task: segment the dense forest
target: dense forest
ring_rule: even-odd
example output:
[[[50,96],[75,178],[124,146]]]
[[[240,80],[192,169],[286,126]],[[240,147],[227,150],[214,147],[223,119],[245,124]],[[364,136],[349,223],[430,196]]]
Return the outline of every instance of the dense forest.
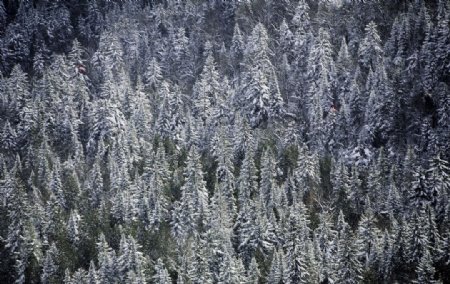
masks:
[[[450,283],[450,1],[276,0],[0,0],[0,283],[58,283],[73,284],[128,283],[132,284],[207,283]]]

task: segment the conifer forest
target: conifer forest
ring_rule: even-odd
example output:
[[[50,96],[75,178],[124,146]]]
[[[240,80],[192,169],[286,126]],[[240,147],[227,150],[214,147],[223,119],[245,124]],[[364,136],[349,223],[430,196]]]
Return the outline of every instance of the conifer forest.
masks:
[[[182,284],[263,284],[450,283],[450,0],[24,0],[1,0],[0,5],[0,283],[85,284]]]

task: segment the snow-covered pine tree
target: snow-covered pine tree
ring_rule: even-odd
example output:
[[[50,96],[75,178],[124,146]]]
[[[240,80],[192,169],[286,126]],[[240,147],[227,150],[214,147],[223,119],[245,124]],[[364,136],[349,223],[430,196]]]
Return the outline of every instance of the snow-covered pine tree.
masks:
[[[272,52],[269,47],[268,36],[266,28],[261,23],[256,25],[248,39],[244,55],[244,71],[240,89],[241,93],[240,104],[243,110],[246,114],[253,128],[260,126],[266,127],[268,123],[273,121],[282,115],[283,111],[283,100],[280,93],[276,71],[270,59]]]
[[[376,66],[380,63],[383,56],[383,49],[381,45],[381,39],[378,32],[378,28],[375,22],[371,21],[373,22],[368,23],[365,29],[365,36],[358,50],[359,60],[363,67],[368,68],[376,69]]]
[[[370,79],[367,80],[368,84],[367,89],[369,96],[366,107],[365,118],[365,131],[362,132],[360,139],[372,143],[375,147],[379,147],[387,143],[393,134],[394,126],[394,122],[398,114],[397,96],[393,91],[392,86],[383,62],[377,63],[376,68],[372,76],[369,74]]]
[[[81,235],[80,234],[80,228],[79,228],[81,220],[81,216],[79,214],[77,210],[71,210],[69,219],[67,223],[67,227],[68,237],[71,243],[76,246],[79,244]]]
[[[185,240],[191,235],[200,233],[205,224],[208,213],[208,205],[209,199],[205,181],[204,180],[202,166],[200,162],[200,157],[196,147],[192,146],[189,152],[186,166],[184,174],[185,178],[185,182],[181,189],[181,198],[177,203],[172,222],[173,232],[177,237]]]
[[[350,227],[345,221],[341,210],[339,217],[341,224],[339,230],[338,242],[337,246],[336,267],[336,283],[359,283],[362,278],[362,266],[358,258],[357,253],[357,248],[354,236],[353,235]]]
[[[172,280],[166,268],[162,259],[160,258],[159,257],[155,266],[155,273],[153,277],[154,283],[159,284],[171,284],[172,282]]]
[[[291,79],[296,78],[294,83],[296,91],[296,96],[299,100],[300,107],[305,102],[301,99],[307,90],[306,85],[307,64],[308,60],[309,52],[312,46],[313,35],[312,35],[310,15],[310,8],[307,1],[301,0],[298,3],[295,9],[295,13],[292,19],[292,30],[294,37],[294,49],[292,62],[294,75]]]
[[[309,117],[309,132],[310,138],[319,150],[327,144],[325,140],[326,135],[324,125],[326,119],[328,115],[335,111],[337,107],[334,104],[334,99],[335,71],[335,64],[333,58],[333,51],[329,33],[325,29],[321,28],[317,37],[310,51],[308,59],[308,87],[306,107]]]

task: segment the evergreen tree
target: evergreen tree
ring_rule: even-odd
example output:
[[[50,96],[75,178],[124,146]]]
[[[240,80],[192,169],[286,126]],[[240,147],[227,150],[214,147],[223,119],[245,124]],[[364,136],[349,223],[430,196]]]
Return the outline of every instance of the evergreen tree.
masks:
[[[414,179],[411,185],[410,190],[410,197],[412,201],[412,203],[420,209],[421,208],[425,205],[428,204],[431,199],[429,189],[427,186],[426,175],[424,170],[419,166],[415,171],[413,175],[414,175]]]
[[[275,159],[270,149],[267,149],[264,153],[262,159],[261,171],[260,176],[261,181],[260,184],[260,194],[262,198],[262,203],[264,210],[267,214],[271,214],[271,213],[277,206],[275,198],[275,191],[277,190],[277,186],[275,180],[276,166]]]
[[[375,263],[377,254],[378,246],[377,248],[378,243],[377,238],[378,240],[380,234],[378,228],[374,225],[375,218],[373,212],[370,208],[367,200],[365,205],[369,207],[366,212],[364,212],[358,225],[357,241],[358,247],[358,257],[362,264],[366,272],[370,271]]]
[[[212,54],[208,54],[201,74],[199,78],[194,87],[194,96],[195,98],[193,107],[194,111],[193,115],[202,119],[206,125],[211,123],[206,119],[211,119],[214,112],[214,108],[216,107],[219,94],[220,90],[219,75],[216,69],[216,65]]]
[[[162,71],[160,66],[156,59],[157,58],[152,58],[148,64],[146,71],[144,75],[144,82],[146,89],[153,91],[157,89],[160,85],[163,79],[162,75]]]
[[[270,268],[270,271],[268,276],[267,281],[271,283],[279,283],[282,281],[283,277],[283,261],[284,255],[279,255],[282,254],[282,251],[274,251]]]
[[[433,263],[428,249],[425,249],[424,253],[420,260],[416,269],[417,281],[416,279],[415,283],[439,283],[439,282],[435,280],[435,268],[433,267]]]
[[[450,169],[447,161],[441,158],[441,154],[439,152],[430,162],[430,167],[427,171],[427,180],[426,185],[428,188],[429,193],[428,194],[431,200],[431,204],[435,207],[439,201],[440,210],[444,210],[443,209],[445,202],[441,200],[447,200],[450,192]]]
[[[305,193],[313,192],[319,185],[321,181],[320,171],[318,161],[318,157],[317,153],[309,151],[306,145],[301,145],[298,149],[297,165],[293,172],[295,187],[299,192],[297,192],[296,196],[301,199],[303,198]]]
[[[393,261],[392,248],[391,239],[389,234],[386,229],[385,231],[381,242],[382,248],[380,248],[379,267],[379,273],[384,281],[389,281],[391,277],[392,273],[392,259]]]
[[[155,266],[155,270],[156,272],[153,278],[156,284],[168,284],[172,283],[172,280],[161,258],[159,258],[156,265]]]
[[[32,225],[30,222],[30,208],[23,185],[19,181],[16,176],[20,161],[16,161],[14,168],[9,173],[5,174],[6,185],[5,189],[9,190],[4,201],[8,219],[6,238],[1,237],[4,241],[4,246],[9,255],[10,260],[13,264],[13,275],[16,283],[25,283],[26,279],[26,273],[25,275],[34,239],[30,239],[30,230]]]
[[[208,192],[206,188],[206,184],[203,178],[203,173],[198,152],[195,146],[192,146],[189,152],[188,159],[184,175],[185,175],[185,182],[181,189],[182,195],[180,201],[177,202],[173,220],[172,219],[173,233],[177,236],[186,239],[189,235],[198,233],[205,224],[208,211]]]
[[[378,33],[378,28],[375,22],[373,21],[366,25],[365,32],[365,36],[360,46],[358,51],[359,55],[359,61],[363,67],[375,69],[378,64],[380,63],[383,56],[383,49],[381,45],[381,39]]]
[[[119,278],[123,281],[133,283],[146,283],[144,274],[145,258],[140,250],[141,250],[141,246],[138,244],[134,238],[130,236],[126,237],[127,236],[122,235],[120,242],[119,254],[117,260],[118,270],[119,274]]]
[[[219,141],[221,141],[221,145],[218,145],[217,157],[218,163],[216,174],[217,180],[217,190],[223,197],[226,204],[226,210],[228,213],[228,217],[230,220],[234,218],[237,211],[236,207],[235,190],[235,177],[233,173],[233,166],[229,149],[228,145],[228,141],[224,134],[220,132],[219,137]]]
[[[306,83],[306,79],[307,65],[308,60],[309,52],[312,46],[313,35],[312,34],[310,17],[309,12],[310,12],[310,8],[307,2],[303,0],[301,0],[295,9],[295,13],[292,22],[294,38],[294,56],[293,60],[294,72],[296,80],[298,80],[295,84],[297,91],[296,97],[301,98],[307,90],[305,87]],[[302,104],[302,100],[298,103]]]
[[[81,268],[74,272],[69,283],[84,283],[86,279],[87,275],[85,270]]]
[[[288,63],[289,62],[291,62],[293,56],[292,53],[294,41],[294,35],[290,29],[286,20],[284,18],[279,28],[278,33],[279,38],[278,41],[278,48],[277,52],[278,56],[285,54],[287,54]]]
[[[319,218],[320,222],[319,226],[315,229],[314,234],[314,242],[315,240],[314,249],[316,256],[317,254],[319,273],[319,281],[333,281],[335,277],[332,268],[333,263],[333,259],[330,259],[330,255],[335,256],[336,250],[336,245],[335,241],[337,232],[332,228],[329,212],[325,212],[320,214]]]
[[[188,278],[191,283],[212,283],[212,276],[208,266],[207,251],[208,248],[206,244],[201,238],[195,237],[191,245],[188,266]]]
[[[308,250],[312,248],[307,244],[310,242],[309,235],[310,234],[308,226],[309,222],[306,209],[301,202],[299,204],[295,204],[291,209],[286,230],[286,239],[284,247],[286,253],[285,258],[285,262],[287,265],[284,275],[284,283],[309,283],[310,281],[314,281],[313,275],[310,274],[309,267],[315,265],[308,260]]]
[[[352,235],[351,228],[345,221],[341,210],[339,217],[339,220],[341,220],[341,228],[340,226],[337,248],[337,254],[336,258],[337,262],[336,273],[336,283],[358,283],[362,280],[361,274],[362,270],[362,266],[357,256],[357,249],[354,237]]]
[[[7,15],[5,7],[3,2],[1,3],[0,4],[0,24],[2,27],[7,27],[6,26]],[[3,33],[3,29],[5,28],[2,28],[1,30]]]
[[[425,211],[423,208],[421,211],[414,213],[412,222],[409,224],[406,239],[407,239],[407,243],[406,247],[408,262],[412,264],[417,265],[425,252],[429,247],[429,240],[426,232],[425,231],[426,220],[425,215]]]
[[[89,270],[87,276],[87,283],[90,284],[98,284],[99,282],[97,273],[95,265],[93,261],[90,262]]]
[[[241,69],[240,64],[242,60],[245,47],[245,44],[243,35],[238,24],[236,23],[234,27],[233,37],[232,40],[230,48],[230,56],[232,59],[234,71],[235,74],[239,74]]]
[[[437,26],[435,30],[436,36],[435,34],[437,44],[436,45],[437,66],[438,73],[441,69],[443,73],[448,72],[450,68],[449,54],[448,47],[450,43],[450,30],[449,26],[450,20],[450,6],[448,2],[444,0],[440,0],[438,4]]]
[[[263,126],[282,114],[283,102],[280,92],[276,72],[270,60],[271,51],[268,45],[268,36],[266,28],[261,24],[257,24],[253,30],[251,35],[248,40],[244,55],[245,69],[241,86],[242,97],[241,98],[243,109],[246,113],[252,127]]]
[[[362,140],[369,138],[373,145],[377,147],[386,143],[393,134],[394,124],[398,111],[397,99],[394,93],[383,63],[378,63],[375,73],[369,74],[368,85],[369,98],[366,107],[365,118],[366,130],[360,135],[366,135],[369,137],[361,137]]]
[[[98,263],[99,267],[98,272],[98,279],[100,284],[107,283],[114,283],[116,279],[115,280],[116,272],[116,259],[115,252],[111,248],[107,242],[103,233],[101,233],[98,241],[96,245],[98,253]]]
[[[72,210],[67,224],[68,237],[71,242],[75,245],[79,244],[80,238],[80,231],[79,227],[81,219],[80,215],[78,214],[77,210]]]
[[[252,258],[251,262],[247,270],[248,283],[250,284],[254,284],[259,283],[260,275],[260,271],[258,265],[255,258]]]
[[[333,53],[332,46],[330,42],[330,36],[328,32],[321,28],[312,48],[309,54],[308,63],[308,99],[306,103],[307,107],[306,109],[309,115],[309,121],[310,137],[319,148],[319,149],[327,144],[325,128],[325,120],[330,112],[334,111],[334,92],[333,87],[335,79],[335,67],[333,59]]]
[[[184,110],[182,98],[180,93],[180,90],[175,87],[171,90],[169,85],[167,82],[163,82],[159,90],[160,94],[159,95],[162,99],[162,103],[159,108],[159,112],[156,121],[155,129],[161,136],[170,138],[176,141],[183,141],[184,125],[186,122],[184,115]]]
[[[423,66],[421,76],[423,78],[425,90],[429,91],[435,86],[436,80],[436,66],[437,64],[435,56],[432,55],[436,48],[436,41],[434,31],[435,29],[432,21],[430,16],[425,9],[424,15],[425,21],[424,19],[425,28],[424,26],[425,37],[423,42],[420,53],[420,60]]]
[[[344,164],[334,166],[337,167],[333,180],[334,180],[333,189],[335,193],[335,206],[338,208],[344,208],[346,213],[348,213],[347,209],[348,210],[350,202],[349,198],[351,193],[350,177],[349,176],[348,170]]]
[[[57,247],[53,243],[47,251],[46,250],[45,257],[43,263],[42,272],[40,278],[42,283],[51,283],[56,279],[58,270],[58,266],[57,262],[59,253]]]

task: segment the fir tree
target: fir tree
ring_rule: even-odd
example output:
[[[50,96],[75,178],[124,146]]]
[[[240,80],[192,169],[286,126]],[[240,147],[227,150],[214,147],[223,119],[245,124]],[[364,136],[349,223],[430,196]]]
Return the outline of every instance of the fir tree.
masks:
[[[174,234],[180,234],[180,237],[186,239],[189,235],[198,233],[205,224],[208,211],[208,192],[206,188],[206,184],[203,178],[203,173],[200,162],[200,158],[196,148],[193,145],[190,151],[185,172],[185,182],[181,189],[182,194],[181,199],[178,203],[178,207],[175,211],[175,215],[172,223]]]
[[[274,68],[270,60],[271,51],[268,45],[268,36],[266,28],[261,24],[257,24],[253,30],[251,35],[248,40],[244,56],[244,60],[246,69],[243,78],[241,88],[243,97],[241,98],[242,104],[252,126],[255,127],[266,124],[282,114],[283,101],[280,93],[277,76]]]
[[[383,55],[383,50],[381,46],[381,39],[378,33],[378,28],[375,22],[372,21],[366,26],[365,31],[365,36],[361,44],[358,52],[359,54],[359,60],[363,67],[375,69],[375,68],[380,62]]]
[[[45,257],[43,263],[42,272],[40,278],[42,283],[52,283],[52,279],[55,280],[57,275],[58,269],[57,261],[58,259],[58,250],[54,243],[53,243],[47,251],[46,250]]]
[[[339,217],[339,220],[341,220],[341,227],[339,228],[339,232],[337,248],[337,255],[336,259],[337,263],[336,272],[336,283],[359,283],[361,280],[362,266],[357,256],[357,247],[349,225],[345,221],[341,210]]]
[[[156,284],[168,284],[172,283],[172,280],[161,258],[159,258],[156,265],[155,266],[155,270],[156,272],[153,278]]]

